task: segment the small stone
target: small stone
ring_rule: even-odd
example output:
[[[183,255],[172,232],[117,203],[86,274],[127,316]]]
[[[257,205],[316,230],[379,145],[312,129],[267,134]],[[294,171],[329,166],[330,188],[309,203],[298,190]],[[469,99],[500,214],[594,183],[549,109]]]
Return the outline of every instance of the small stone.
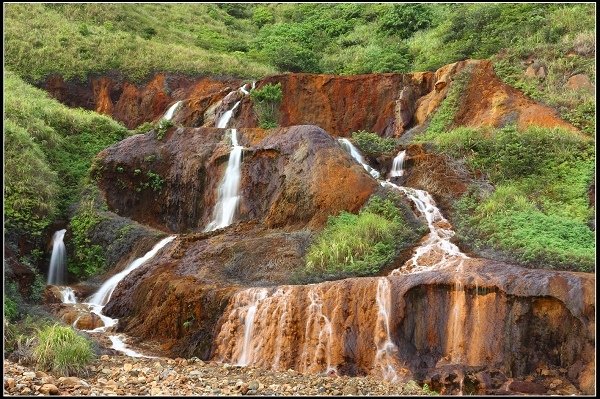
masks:
[[[45,373],[41,371],[36,371],[35,374],[36,377],[39,378],[47,377],[48,375]]]
[[[123,366],[123,370],[127,372],[131,371],[133,369],[133,365],[129,363],[125,363]]]
[[[21,393],[23,394],[27,394],[31,393],[31,389],[27,387],[26,387],[22,389]]]
[[[32,379],[36,377],[35,372],[25,372],[22,374],[25,379],[28,380]]]
[[[103,368],[101,372],[104,374],[111,374],[111,370],[107,368]]]
[[[249,389],[248,384],[244,383],[242,383],[242,384],[239,389],[239,390],[242,395],[246,395],[248,393]]]
[[[107,355],[102,355],[100,359],[102,361],[106,361],[110,360],[110,357]]]
[[[259,389],[259,381],[255,380],[253,380],[248,384],[248,388],[251,390],[255,390],[255,391]]]
[[[4,386],[11,389],[15,387],[16,383],[14,378],[7,378],[5,382]]]
[[[153,387],[150,392],[150,393],[152,396],[161,395],[162,393],[161,389],[157,388],[158,387]]]
[[[57,395],[59,394],[59,390],[55,385],[51,384],[44,384],[44,385],[40,387],[39,392],[44,394],[46,395],[50,394],[51,395]]]

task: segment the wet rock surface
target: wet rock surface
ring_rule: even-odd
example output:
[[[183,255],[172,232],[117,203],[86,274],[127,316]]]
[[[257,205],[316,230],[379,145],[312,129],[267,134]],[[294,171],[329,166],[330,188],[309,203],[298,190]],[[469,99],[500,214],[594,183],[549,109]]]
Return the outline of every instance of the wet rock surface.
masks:
[[[159,229],[175,232],[183,232],[204,228],[212,218],[218,188],[227,164],[230,147],[226,129],[209,128],[179,129],[172,128],[161,141],[151,134],[133,136],[103,151],[98,155],[96,172],[99,186],[105,194],[109,208],[118,214]],[[249,141],[258,139],[256,129],[250,129],[249,139],[245,139],[245,129],[239,129],[240,144],[246,146],[241,167],[241,196],[239,214],[236,220],[262,220],[270,227],[318,228],[324,225],[328,216],[343,210],[355,212],[362,206],[378,186],[377,182],[341,148],[335,139],[317,126],[296,126],[274,130],[255,145],[248,146]]]

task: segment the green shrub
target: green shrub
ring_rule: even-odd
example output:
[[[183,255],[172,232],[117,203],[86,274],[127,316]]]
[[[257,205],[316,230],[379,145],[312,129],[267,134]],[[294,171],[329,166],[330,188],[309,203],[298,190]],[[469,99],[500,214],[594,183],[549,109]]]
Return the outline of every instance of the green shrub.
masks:
[[[267,129],[277,127],[278,113],[278,107],[282,99],[282,92],[281,83],[275,84],[268,84],[259,89],[253,90],[250,95],[254,105],[254,108],[258,114],[260,127]]]
[[[411,231],[402,213],[392,199],[373,196],[358,214],[343,212],[337,216],[329,218],[326,226],[309,248],[306,255],[306,267],[294,276],[298,282],[342,278],[352,276],[362,276],[376,273],[383,267],[392,261],[400,249],[405,248],[415,243],[421,230]]]
[[[402,39],[406,39],[419,30],[424,29],[430,26],[432,18],[431,12],[429,6],[424,4],[394,4],[389,11],[382,16],[380,30],[384,32],[392,34]]]
[[[104,254],[104,250],[100,245],[92,244],[91,237],[91,233],[96,226],[100,223],[102,219],[95,207],[94,199],[89,198],[84,198],[81,203],[77,212],[70,221],[69,228],[72,233],[72,241],[74,249],[73,255],[68,257],[68,271],[79,278],[86,278],[98,274],[104,270],[106,263],[106,259]]]
[[[383,154],[392,154],[397,147],[397,144],[395,140],[391,138],[383,138],[375,133],[365,131],[352,132],[351,137],[353,142],[360,151],[364,154],[371,157],[376,157]]]
[[[15,320],[18,315],[18,311],[16,302],[15,302],[9,297],[5,295],[4,296],[4,317],[10,321],[11,321]]]
[[[512,126],[499,129],[481,129],[459,128],[437,137],[434,141],[440,150],[454,157],[465,157],[471,170],[482,172],[496,188],[492,193],[484,195],[473,189],[455,204],[454,210],[457,232],[461,240],[476,248],[500,251],[506,259],[520,263],[526,266],[584,271],[591,272],[594,268],[594,233],[588,226],[589,220],[593,218],[593,210],[589,205],[587,192],[594,175],[594,162],[595,156],[592,141],[565,130],[533,127],[520,131]]]
[[[85,372],[87,366],[94,357],[94,355],[90,341],[77,333],[74,329],[69,326],[62,326],[58,324],[42,328],[37,335],[38,341],[33,353],[37,365],[42,368],[65,376],[76,375]]]
[[[161,119],[158,124],[155,131],[156,131],[156,137],[158,140],[162,140],[162,139],[168,130],[168,129],[174,125],[171,121],[165,119]]]

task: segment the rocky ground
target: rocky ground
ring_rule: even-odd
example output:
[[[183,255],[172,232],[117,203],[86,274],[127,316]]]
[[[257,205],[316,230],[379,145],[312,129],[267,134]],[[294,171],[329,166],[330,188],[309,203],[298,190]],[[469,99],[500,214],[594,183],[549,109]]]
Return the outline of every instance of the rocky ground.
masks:
[[[37,371],[32,367],[17,364],[8,360],[4,360],[4,395],[149,395],[153,396],[188,395],[258,395],[262,396],[313,395],[345,396],[350,395],[423,395],[427,393],[412,382],[405,384],[391,384],[368,377],[358,377],[315,375],[303,375],[292,370],[277,372],[250,367],[242,367],[203,361],[196,358],[188,359],[169,359],[165,358],[145,359],[103,355],[87,367],[87,376],[71,377],[60,377],[52,373]]]

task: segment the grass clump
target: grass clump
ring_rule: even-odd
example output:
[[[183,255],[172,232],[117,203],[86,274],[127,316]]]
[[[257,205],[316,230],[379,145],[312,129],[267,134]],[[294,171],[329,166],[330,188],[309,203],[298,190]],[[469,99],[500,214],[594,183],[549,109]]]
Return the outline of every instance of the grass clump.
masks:
[[[278,107],[282,99],[282,92],[281,83],[269,84],[265,85],[259,89],[253,90],[250,95],[259,118],[259,124],[261,128],[268,129],[277,127],[278,115]]]
[[[54,324],[43,328],[38,332],[37,337],[38,342],[33,351],[33,356],[38,366],[44,369],[66,376],[81,374],[85,371],[86,367],[94,357],[91,342],[87,339],[77,333],[74,329],[69,326],[62,326],[58,324]]]
[[[325,228],[318,236],[307,251],[305,267],[296,278],[301,281],[312,281],[343,278],[353,276],[361,276],[374,274],[394,259],[398,251],[414,243],[418,237],[418,233],[411,230],[401,211],[392,199],[373,196],[358,214],[343,212],[336,216],[330,217]]]
[[[374,133],[361,130],[351,134],[352,141],[364,155],[371,157],[377,157],[384,154],[390,154],[397,148],[397,142],[391,138],[383,138]]]
[[[588,200],[588,189],[593,179],[595,155],[592,141],[559,128],[554,129],[533,127],[520,131],[512,125],[501,129],[481,129],[459,128],[436,137],[434,142],[440,150],[454,157],[464,157],[472,171],[483,176],[495,186],[495,190],[489,194],[474,188],[455,204],[455,212],[457,232],[465,243],[474,243],[474,248],[498,250],[506,258],[526,266],[581,271],[594,271],[595,234],[588,225],[594,214]]]

